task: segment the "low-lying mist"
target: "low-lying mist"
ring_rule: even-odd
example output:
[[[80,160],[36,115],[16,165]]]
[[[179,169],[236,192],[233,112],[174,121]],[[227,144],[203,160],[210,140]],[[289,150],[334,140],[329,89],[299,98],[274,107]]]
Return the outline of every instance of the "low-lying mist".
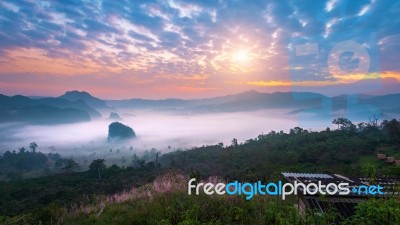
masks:
[[[30,142],[35,142],[40,146],[36,151],[47,152],[55,152],[65,156],[77,156],[110,157],[119,155],[138,153],[155,148],[163,153],[169,151],[205,145],[216,144],[222,142],[226,145],[230,145],[234,137],[240,142],[253,138],[262,133],[267,133],[273,130],[278,131],[282,130],[286,132],[291,128],[302,124],[295,115],[290,115],[283,111],[273,110],[264,110],[251,112],[186,115],[167,113],[141,112],[129,113],[119,112],[123,119],[121,123],[131,127],[135,131],[137,138],[131,141],[114,143],[107,143],[108,126],[112,121],[104,119],[83,123],[56,125],[1,124],[0,129],[1,140],[0,147],[1,152],[16,150],[21,147],[28,147]],[[329,126],[329,122],[321,122],[321,128]]]

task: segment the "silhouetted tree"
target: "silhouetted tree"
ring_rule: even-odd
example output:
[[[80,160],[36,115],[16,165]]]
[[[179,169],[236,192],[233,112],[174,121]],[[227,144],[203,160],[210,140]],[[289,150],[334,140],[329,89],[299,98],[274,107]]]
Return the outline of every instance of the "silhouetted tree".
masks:
[[[232,141],[232,145],[233,147],[237,147],[238,145],[238,140],[235,138],[233,138]]]
[[[134,167],[144,167],[146,161],[145,160],[140,158],[135,154],[132,157],[132,163]]]
[[[33,151],[31,152],[35,152],[37,147],[38,147],[37,143],[33,142],[31,142],[29,146],[29,148]]]
[[[106,165],[104,164],[105,160],[103,159],[95,159],[97,160],[93,160],[91,164],[89,166],[89,171],[96,172],[98,175],[98,179],[101,179],[101,173],[105,168],[106,170]]]
[[[332,123],[338,125],[338,129],[346,131],[356,131],[356,127],[349,119],[345,118],[337,118],[333,120]]]
[[[24,147],[20,147],[22,148],[19,148],[19,152],[20,154],[24,154],[26,150]]]
[[[299,127],[295,127],[291,129],[290,130],[290,134],[299,134],[305,131],[304,130],[304,129]]]
[[[369,124],[372,126],[377,127],[378,125],[378,121],[382,114],[383,113],[373,113],[369,118]]]
[[[67,173],[71,173],[76,171],[80,169],[80,168],[79,164],[75,162],[75,161],[71,159],[67,159],[65,162],[65,166],[61,169],[63,170]]]

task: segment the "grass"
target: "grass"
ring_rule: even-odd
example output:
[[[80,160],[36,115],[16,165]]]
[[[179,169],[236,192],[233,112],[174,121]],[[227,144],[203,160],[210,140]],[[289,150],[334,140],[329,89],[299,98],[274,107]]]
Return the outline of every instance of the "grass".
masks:
[[[168,174],[157,178],[154,182],[126,192],[109,196],[99,197],[97,202],[91,205],[78,205],[74,207],[66,208],[59,208],[53,205],[39,210],[33,213],[26,214],[10,218],[3,218],[2,224],[13,225],[38,224],[38,220],[43,224],[80,224],[84,225],[95,224],[101,225],[152,224],[194,225],[203,224],[301,224],[301,219],[296,209],[293,205],[293,200],[282,201],[275,197],[269,197],[261,196],[253,197],[252,201],[247,201],[244,196],[231,196],[225,195],[221,196],[215,195],[209,196],[202,194],[198,195],[188,195],[186,190],[187,186],[187,177]],[[210,177],[209,182],[216,179]]]
[[[265,196],[258,195],[247,201],[244,196],[214,195],[209,196],[204,194],[196,195],[188,195],[186,188],[188,177],[175,174],[167,174],[157,178],[153,182],[138,188],[134,188],[127,192],[106,196],[98,196],[98,201],[92,204],[77,205],[69,208],[61,208],[55,205],[51,205],[32,213],[24,214],[13,217],[0,217],[0,224],[9,225],[48,224],[71,225],[181,225],[223,225],[227,224],[240,225],[283,225],[289,224],[293,225],[314,224],[324,225],[333,224],[338,214],[332,209],[325,213],[318,213],[308,212],[305,221],[300,215],[294,204],[297,196],[292,196],[284,201],[277,197]],[[350,225],[361,224],[382,224],[378,222],[384,217],[391,224],[400,224],[400,207],[398,199],[384,200],[368,202],[359,207],[360,212],[353,218],[349,218],[346,224]],[[205,182],[217,181],[214,176]],[[385,217],[390,214],[390,218]]]
[[[160,194],[150,199],[144,198],[134,200],[122,203],[118,203],[107,206],[101,214],[93,213],[88,215],[80,214],[69,214],[63,217],[63,224],[79,224],[86,225],[93,224],[104,225],[113,224],[117,225],[121,224],[177,224],[181,225],[188,224],[278,224],[300,224],[300,218],[298,212],[292,205],[287,202],[277,201],[274,199],[262,197],[253,199],[248,201],[241,197],[211,196],[200,195],[198,196],[188,196],[186,192],[175,192]]]

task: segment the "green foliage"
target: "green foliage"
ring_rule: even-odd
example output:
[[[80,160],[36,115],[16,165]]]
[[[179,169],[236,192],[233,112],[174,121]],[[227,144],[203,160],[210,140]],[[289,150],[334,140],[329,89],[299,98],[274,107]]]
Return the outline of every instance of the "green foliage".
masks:
[[[0,169],[1,173],[0,175],[5,176],[4,178],[12,180],[20,179],[23,175],[36,172],[40,172],[49,168],[49,162],[53,162],[61,157],[57,154],[46,154],[39,152],[35,152],[37,144],[33,142],[29,145],[32,151],[27,151],[24,147],[20,148],[18,152],[14,151],[10,152],[11,151],[6,151],[0,159]]]
[[[38,209],[45,207],[51,204],[55,204],[59,206],[69,206],[72,204],[79,204],[90,203],[96,200],[96,196],[100,195],[113,194],[124,190],[128,190],[135,186],[137,187],[152,181],[156,177],[157,171],[155,167],[131,168],[122,169],[116,166],[112,166],[103,170],[101,181],[90,171],[76,173],[72,172],[61,176],[56,174],[44,177],[20,180],[11,182],[0,182],[0,215],[17,215],[22,213],[33,212]]]
[[[364,172],[364,176],[366,176],[369,180],[370,183],[373,184],[375,183],[376,177],[376,170],[375,166],[371,163],[370,163],[363,165],[362,168]]]
[[[156,195],[149,198],[141,198],[121,203],[112,203],[99,212],[75,214],[67,210],[73,205],[99,204],[98,197],[113,194],[149,183],[159,174],[172,170],[178,170],[198,179],[210,176],[219,176],[228,181],[234,180],[249,181],[275,181],[281,178],[281,171],[342,173],[352,176],[365,175],[373,181],[377,176],[386,175],[399,176],[400,168],[375,159],[376,150],[383,149],[390,150],[393,155],[398,154],[400,131],[397,120],[384,121],[379,127],[377,123],[361,123],[356,126],[346,119],[340,118],[333,122],[339,126],[338,130],[327,129],[319,132],[312,132],[299,127],[292,128],[289,133],[272,131],[241,143],[233,138],[232,145],[224,147],[222,143],[194,148],[185,151],[179,150],[159,156],[159,152],[155,149],[148,151],[141,157],[133,154],[132,161],[133,167],[121,168],[116,165],[106,168],[103,159],[94,160],[90,165],[88,171],[77,173],[77,164],[71,159],[62,159],[59,155],[53,154],[46,155],[35,151],[37,146],[31,143],[30,152],[22,148],[17,152],[6,152],[0,160],[0,171],[7,174],[11,182],[0,182],[0,218],[0,224],[181,224],[305,224],[333,224],[339,215],[333,209],[323,214],[311,211],[303,221],[293,204],[294,200],[281,201],[277,199],[259,196],[247,202],[243,197],[221,196],[189,196],[183,192],[174,192]],[[378,221],[384,221],[390,224],[399,224],[400,207],[398,198],[388,200],[374,200],[358,205],[355,216],[345,222],[349,224],[383,224]],[[53,162],[56,169],[63,170],[67,174],[21,180],[23,174],[29,171],[45,169],[48,161]]]
[[[65,163],[64,165],[61,169],[67,173],[70,173],[78,171],[80,168],[79,164],[75,162],[75,161],[71,159],[67,159],[66,161],[65,159]]]
[[[346,223],[348,225],[355,225],[362,224],[366,225],[387,224],[400,224],[400,199],[390,198],[392,199],[383,199],[379,200],[375,199],[370,199],[369,201],[361,203],[356,206],[356,211],[355,215],[348,219]]]
[[[109,205],[98,218],[95,214],[81,215],[66,214],[61,219],[67,224],[122,224],[168,224],[184,225],[213,224],[217,225],[232,224],[278,224],[300,224],[301,220],[300,216],[295,208],[286,202],[271,198],[260,197],[248,201],[241,197],[213,196],[200,195],[198,196],[188,196],[186,192],[175,192],[155,196],[152,200],[144,198],[133,201]]]
[[[349,119],[345,118],[337,118],[333,120],[332,123],[338,125],[338,129],[345,131],[355,132],[356,131],[356,127]]]
[[[384,120],[381,124],[382,129],[385,134],[386,137],[388,142],[400,144],[400,121],[395,119],[393,119],[389,121],[388,120]]]
[[[103,159],[95,159],[97,160],[93,160],[91,164],[89,166],[89,171],[93,173],[93,172],[97,174],[98,175],[98,179],[101,179],[101,174],[104,169],[106,169],[106,165],[104,164],[105,160]]]
[[[271,131],[270,133],[260,135],[256,138],[248,140],[240,145],[234,138],[231,146],[224,147],[217,145],[203,146],[184,151],[179,150],[165,154],[159,160],[164,167],[177,169],[187,173],[198,170],[204,177],[218,175],[230,180],[235,179],[252,181],[278,178],[281,171],[307,172],[328,172],[342,173],[352,176],[361,176],[363,171],[362,166],[367,163],[363,160],[366,156],[376,168],[375,176],[385,175],[398,176],[400,168],[375,160],[377,147],[390,146],[394,149],[398,149],[397,145],[390,141],[389,135],[385,130],[389,129],[387,123],[381,123],[380,128],[374,123],[361,123],[357,126],[353,125],[350,120],[343,118],[333,120],[339,124],[339,129],[333,131],[329,129],[318,132],[313,132],[297,127],[291,129],[289,133]],[[392,132],[392,137],[397,132]]]

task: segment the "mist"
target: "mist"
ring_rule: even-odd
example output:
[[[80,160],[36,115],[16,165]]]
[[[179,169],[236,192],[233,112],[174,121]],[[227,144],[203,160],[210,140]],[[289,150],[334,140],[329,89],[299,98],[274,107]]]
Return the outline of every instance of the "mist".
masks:
[[[263,110],[258,111],[235,113],[223,113],[187,115],[168,113],[162,113],[145,111],[132,113],[128,112],[120,112],[123,118],[122,123],[133,128],[137,137],[130,141],[111,143],[107,143],[108,125],[113,121],[105,119],[82,123],[55,125],[33,125],[17,123],[0,125],[1,142],[0,146],[1,152],[16,150],[21,147],[27,147],[30,142],[35,142],[40,146],[37,150],[46,153],[55,152],[65,156],[77,156],[110,157],[143,152],[155,148],[163,153],[179,149],[185,149],[198,146],[216,144],[221,142],[225,145],[230,145],[234,137],[240,142],[256,137],[260,134],[270,132],[271,130],[288,132],[290,128],[301,125],[304,129],[305,121],[300,122],[296,115],[291,115],[281,110]],[[329,126],[329,122],[320,122],[321,128]],[[315,118],[309,120],[315,125]]]

